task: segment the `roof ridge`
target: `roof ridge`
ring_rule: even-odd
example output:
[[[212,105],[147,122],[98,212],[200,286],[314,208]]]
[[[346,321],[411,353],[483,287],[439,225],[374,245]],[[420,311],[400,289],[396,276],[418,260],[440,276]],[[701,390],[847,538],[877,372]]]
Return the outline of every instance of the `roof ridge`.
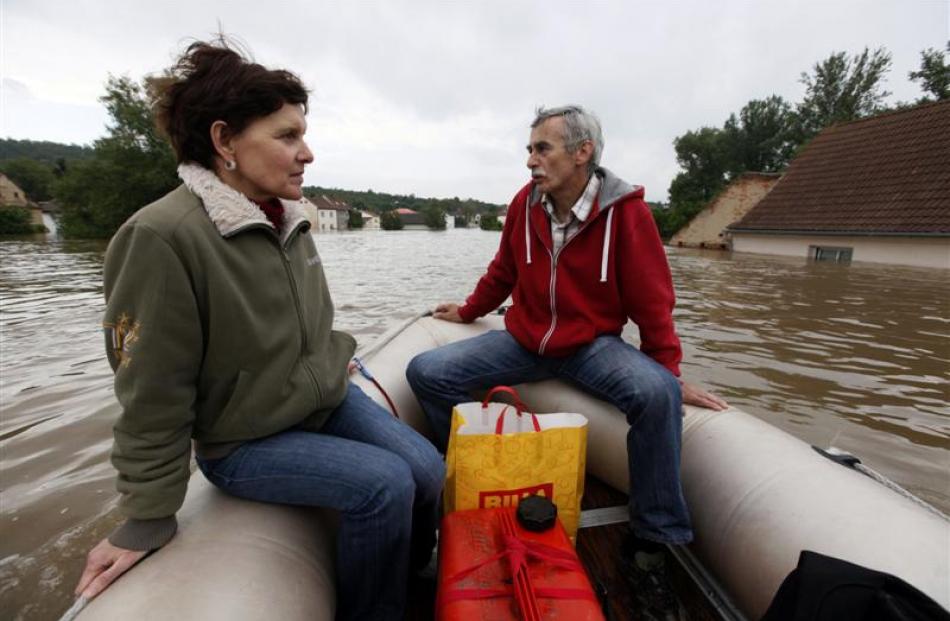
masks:
[[[831,129],[838,129],[867,122],[879,120],[884,118],[913,112],[917,112],[923,109],[943,105],[950,105],[950,99],[922,103],[906,108],[891,109],[869,116],[858,119],[836,123],[826,127],[819,134]]]

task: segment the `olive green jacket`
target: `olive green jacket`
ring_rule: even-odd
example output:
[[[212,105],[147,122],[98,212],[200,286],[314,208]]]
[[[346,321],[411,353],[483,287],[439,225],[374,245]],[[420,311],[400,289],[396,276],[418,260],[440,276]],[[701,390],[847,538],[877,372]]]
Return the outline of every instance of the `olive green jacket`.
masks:
[[[151,549],[163,545],[176,531],[174,515],[182,504],[190,474],[191,439],[203,447],[247,441],[294,427],[317,431],[347,393],[347,363],[356,347],[352,336],[332,329],[334,311],[320,259],[301,204],[285,201],[284,230],[277,231],[255,204],[201,166],[186,164],[178,168],[184,184],[156,202],[141,209],[121,227],[109,245],[104,266],[106,349],[115,374],[115,392],[123,410],[114,428],[113,463],[117,469],[121,511],[129,520],[109,538],[114,544],[131,549]]]

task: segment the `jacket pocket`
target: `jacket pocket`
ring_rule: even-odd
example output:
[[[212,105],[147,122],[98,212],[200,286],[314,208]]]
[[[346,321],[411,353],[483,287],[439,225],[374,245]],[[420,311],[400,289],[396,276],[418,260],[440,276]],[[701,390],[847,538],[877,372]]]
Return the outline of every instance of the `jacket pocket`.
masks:
[[[248,432],[253,432],[255,428],[245,412],[242,416],[241,410],[250,392],[253,381],[252,374],[244,369],[239,371],[231,394],[209,431],[216,436],[235,436],[246,437]]]

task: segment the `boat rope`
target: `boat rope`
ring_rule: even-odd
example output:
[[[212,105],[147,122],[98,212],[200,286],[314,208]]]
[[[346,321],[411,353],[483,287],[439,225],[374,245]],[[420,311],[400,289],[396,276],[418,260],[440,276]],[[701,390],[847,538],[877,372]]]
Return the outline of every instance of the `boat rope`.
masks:
[[[360,358],[354,356],[352,360],[356,369],[362,376],[373,384],[381,393],[387,402],[395,418],[399,419],[398,411],[393,401],[387,392],[369,371]]]
[[[939,509],[928,503],[879,472],[863,464],[860,459],[853,455],[835,447],[829,447],[826,451],[816,446],[811,446],[815,451],[827,458],[857,471],[907,499],[945,521],[950,522],[950,517]]]
[[[83,596],[79,596],[74,602],[72,606],[60,617],[59,621],[72,621],[85,607],[88,603],[89,599]]]
[[[360,374],[377,388],[387,401],[394,416],[400,419],[395,404],[380,383],[376,380],[362,361],[373,356],[421,318],[432,316],[432,311],[428,310],[413,315],[400,324],[385,333],[368,348],[359,350],[352,360],[354,367]],[[497,314],[503,315],[508,307],[502,306],[497,309]]]
[[[416,313],[394,328],[391,329],[378,339],[373,342],[371,346],[365,349],[361,349],[356,353],[362,358],[370,358],[387,345],[394,339],[420,318],[432,315],[432,311],[426,311],[421,313]]]

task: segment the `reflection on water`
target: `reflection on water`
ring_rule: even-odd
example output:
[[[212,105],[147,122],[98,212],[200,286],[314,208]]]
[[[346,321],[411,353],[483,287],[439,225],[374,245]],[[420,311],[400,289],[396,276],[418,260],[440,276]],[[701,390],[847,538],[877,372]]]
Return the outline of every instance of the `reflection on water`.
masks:
[[[950,374],[950,272],[866,265],[809,264],[800,260],[669,249],[678,294],[677,325],[684,344],[684,376],[715,389],[735,405],[811,443],[846,449],[945,511],[950,511],[950,410],[947,405]],[[117,413],[100,331],[102,242],[0,242],[0,484],[0,610],[17,618],[54,618],[68,607],[86,549],[111,530],[116,520],[113,474],[108,461],[112,422]],[[366,343],[390,325],[445,300],[463,300],[495,252],[499,234],[475,230],[436,232],[418,231],[347,233],[316,236],[337,309],[336,324]]]

